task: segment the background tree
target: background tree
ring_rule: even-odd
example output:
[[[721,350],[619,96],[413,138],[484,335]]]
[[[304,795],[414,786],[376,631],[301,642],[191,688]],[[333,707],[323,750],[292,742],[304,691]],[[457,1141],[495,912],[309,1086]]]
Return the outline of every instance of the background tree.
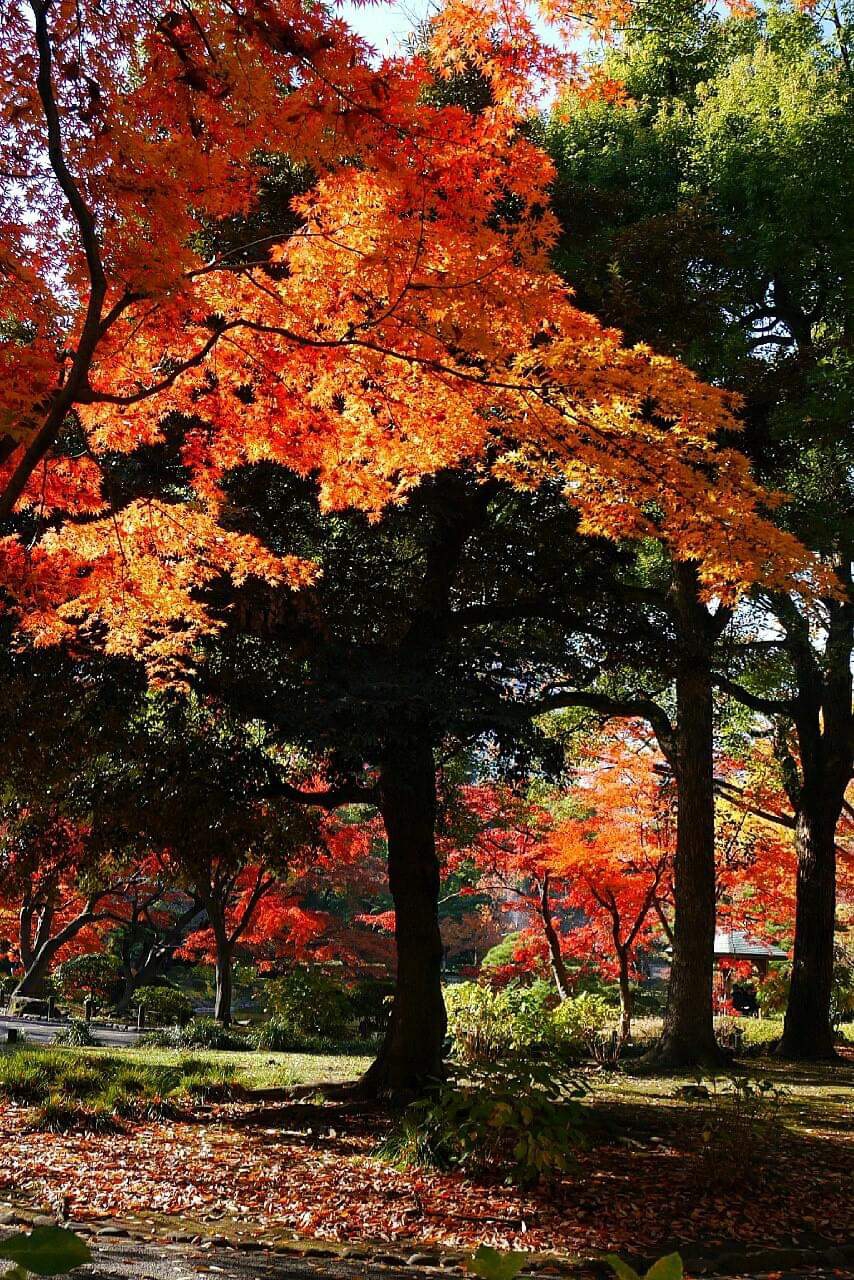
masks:
[[[763,480],[792,494],[774,517],[815,549],[837,581],[820,606],[824,626],[811,632],[798,592],[760,592],[755,613],[709,633],[704,653],[719,686],[761,715],[795,725],[799,753],[781,749],[781,767],[789,777],[799,842],[800,918],[795,981],[783,1049],[798,1056],[831,1053],[828,1010],[833,937],[833,834],[851,773],[852,741],[850,670],[852,645],[849,429],[850,259],[851,174],[839,162],[841,140],[850,130],[850,64],[845,23],[836,30],[810,14],[782,8],[726,21],[697,4],[637,6],[618,51],[606,59],[607,71],[624,84],[623,101],[591,103],[570,97],[550,127],[549,140],[560,171],[555,199],[565,227],[558,258],[577,283],[581,300],[635,338],[648,339],[744,394],[744,441]]]

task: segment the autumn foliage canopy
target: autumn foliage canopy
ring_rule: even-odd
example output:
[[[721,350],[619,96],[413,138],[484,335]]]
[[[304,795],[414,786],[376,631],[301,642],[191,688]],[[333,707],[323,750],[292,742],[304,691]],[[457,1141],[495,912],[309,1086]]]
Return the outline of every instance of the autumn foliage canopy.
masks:
[[[30,517],[0,542],[3,583],[24,631],[45,644],[95,628],[111,652],[143,652],[161,669],[212,625],[199,591],[226,576],[238,584],[251,575],[299,587],[315,569],[297,556],[279,556],[223,522],[223,479],[236,467],[266,461],[318,479],[326,507],[357,505],[372,513],[404,498],[426,472],[460,462],[526,486],[557,475],[580,514],[582,530],[608,536],[661,536],[678,557],[696,559],[707,588],[729,594],[762,575],[783,582],[802,567],[802,552],[758,513],[761,496],[741,455],[716,440],[733,422],[731,397],[647,348],[623,348],[619,334],[580,311],[548,263],[557,228],[548,206],[551,162],[518,128],[545,78],[572,75],[572,59],[544,44],[524,6],[450,4],[435,21],[432,50],[378,60],[333,10],[284,0],[245,0],[170,8],[143,0],[35,0],[9,6],[0,35],[0,145],[4,174],[0,219],[0,423],[3,463],[0,515],[28,511]],[[173,439],[177,422],[185,486],[179,498],[114,498],[103,460]],[[286,165],[293,191],[274,234],[230,241],[226,231],[251,214],[273,165]],[[487,106],[476,112],[444,103],[435,85],[472,67],[487,87]],[[619,15],[607,2],[591,16],[600,29]],[[563,30],[571,15],[552,5],[547,15]]]

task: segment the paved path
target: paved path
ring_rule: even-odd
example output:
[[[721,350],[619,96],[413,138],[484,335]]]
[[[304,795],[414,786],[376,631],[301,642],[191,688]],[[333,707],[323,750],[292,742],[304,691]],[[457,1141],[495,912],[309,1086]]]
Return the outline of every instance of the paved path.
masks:
[[[10,1017],[0,1014],[0,1042],[5,1042],[7,1029],[14,1028],[28,1040],[44,1044],[51,1043],[57,1034],[66,1024],[62,1021],[41,1019]],[[140,1034],[136,1029],[117,1028],[93,1022],[89,1026],[95,1042],[100,1045],[117,1047],[122,1046],[132,1046],[138,1041]]]
[[[318,1254],[311,1258],[269,1251],[211,1247],[205,1249],[183,1243],[152,1244],[135,1241],[114,1241],[92,1240],[91,1245],[95,1261],[75,1271],[72,1276],[94,1280],[206,1280],[218,1276],[225,1280],[441,1280],[444,1275],[450,1280],[466,1274],[460,1266],[402,1265],[391,1260],[384,1264],[381,1254],[369,1259],[349,1259]],[[726,1276],[716,1275],[713,1280],[836,1280],[854,1275],[851,1271],[816,1267],[770,1272],[740,1272]],[[563,1280],[602,1280],[604,1271],[590,1269],[563,1273]],[[551,1280],[547,1272],[529,1278],[524,1275],[519,1280]]]

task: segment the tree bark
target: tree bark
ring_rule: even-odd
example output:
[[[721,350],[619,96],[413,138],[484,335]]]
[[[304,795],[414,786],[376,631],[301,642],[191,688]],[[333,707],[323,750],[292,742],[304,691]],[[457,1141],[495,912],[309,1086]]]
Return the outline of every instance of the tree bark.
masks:
[[[52,962],[63,946],[72,939],[87,925],[96,919],[91,901],[89,907],[79,915],[70,921],[55,935],[39,942],[44,931],[40,925],[37,935],[37,947],[34,951],[29,965],[12,993],[12,997],[40,996]],[[51,922],[54,915],[51,911]]]
[[[675,1067],[700,1066],[719,1061],[720,1051],[715,1040],[713,1018],[713,983],[716,900],[713,759],[713,701],[709,615],[697,596],[695,575],[687,566],[677,566],[676,606],[680,636],[680,651],[676,677],[677,718],[675,767],[678,792],[677,833],[674,872],[675,911],[672,964],[662,1038],[651,1055],[656,1064]]]
[[[549,949],[550,963],[558,994],[562,1001],[570,998],[572,993],[572,984],[564,961],[559,939],[552,920],[549,892],[549,877],[546,873],[543,879],[540,902],[540,911],[545,935]]]
[[[798,1059],[823,1059],[836,1057],[830,1012],[834,954],[834,931],[836,900],[836,866],[835,829],[838,816],[834,807],[822,804],[820,797],[816,804],[802,802],[796,824],[797,881],[795,937],[790,991],[779,1052],[782,1056]]]
[[[232,1020],[233,988],[233,947],[226,941],[216,938],[216,953],[215,972],[216,990],[214,1016],[216,1020],[225,1026],[230,1025]]]
[[[361,1096],[405,1096],[414,1094],[443,1077],[443,1047],[447,1023],[441,985],[442,946],[438,915],[440,873],[435,841],[436,792],[435,765],[429,740],[415,736],[405,742],[398,741],[388,747],[380,766],[380,807],[387,835],[389,884],[394,903],[397,958],[396,986],[389,1025],[378,1057],[357,1085]]]
[[[620,1017],[619,1040],[621,1046],[627,1043],[631,1036],[631,1024],[633,1009],[633,998],[631,990],[629,971],[629,958],[627,950],[619,949],[618,958],[619,971],[618,975],[620,1002]]]

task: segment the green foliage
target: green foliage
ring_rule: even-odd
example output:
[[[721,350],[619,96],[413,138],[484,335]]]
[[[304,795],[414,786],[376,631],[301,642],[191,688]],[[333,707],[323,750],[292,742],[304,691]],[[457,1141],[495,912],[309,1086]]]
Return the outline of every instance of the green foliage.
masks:
[[[59,1131],[102,1131],[121,1119],[164,1118],[179,1113],[182,1106],[198,1101],[231,1096],[236,1086],[232,1071],[222,1064],[190,1058],[164,1064],[142,1062],[110,1054],[76,1055],[63,1050],[27,1046],[13,1048],[0,1054],[0,1097],[35,1108],[29,1125]]]
[[[244,1050],[249,1046],[246,1037],[212,1018],[194,1017],[183,1024],[150,1033],[144,1037],[145,1043],[158,1047],[184,1049]]]
[[[182,992],[167,986],[151,986],[142,988],[136,993],[135,1002],[144,1011],[146,1020],[154,1024],[171,1025],[182,1027],[189,1023],[193,1015],[193,1005],[189,998]]]
[[[682,1280],[684,1274],[681,1256],[676,1252],[659,1259],[648,1269],[643,1277],[632,1267],[614,1254],[606,1255],[605,1261],[609,1263],[619,1280]]]
[[[39,1132],[93,1134],[118,1132],[121,1128],[116,1113],[101,1100],[87,1104],[63,1094],[56,1094],[28,1115],[27,1126],[29,1130]]]
[[[506,1182],[526,1186],[555,1181],[570,1167],[573,1151],[583,1141],[584,1119],[577,1100],[586,1090],[578,1080],[543,1063],[524,1063],[520,1065],[482,1066],[459,1069],[425,1098],[410,1105],[402,1121],[382,1145],[378,1153],[402,1165],[421,1165],[446,1169],[457,1168],[475,1176],[502,1176]]]
[[[462,983],[449,987],[445,994],[448,1017],[448,1030],[453,1042],[454,1056],[463,1063],[497,1063],[521,1055],[528,1057],[549,1057],[556,1053],[562,1057],[575,1058],[594,1053],[600,1040],[614,1021],[614,1010],[602,996],[586,992],[559,1002],[551,983],[538,981],[528,986],[513,984],[497,991],[480,983]]]
[[[766,1151],[786,1093],[772,1081],[732,1076],[721,1079],[712,1076],[706,1081],[701,1079],[692,1094],[696,1100],[701,1122],[699,1172],[703,1182],[720,1186],[734,1185],[753,1177]]]
[[[379,1036],[383,1034],[388,1024],[394,991],[394,983],[374,978],[365,978],[358,982],[348,993],[353,1016],[361,1036]]]
[[[264,993],[266,1008],[280,1027],[290,1026],[293,1047],[322,1039],[329,1041],[344,1037],[350,1028],[353,1020],[353,1009],[345,988],[318,968],[303,966],[296,966],[280,977],[271,979],[265,984]]]
[[[560,1053],[572,1057],[577,1057],[594,1052],[598,1040],[614,1020],[613,1010],[602,997],[591,993],[583,992],[578,995],[564,1000],[552,1011],[550,1021],[550,1034],[554,1045]]]
[[[23,1272],[29,1272],[42,1276],[64,1275],[79,1266],[92,1261],[92,1255],[86,1243],[75,1233],[60,1227],[34,1227],[30,1233],[14,1235],[0,1242],[0,1258],[12,1263]]]
[[[524,1253],[508,1251],[500,1251],[490,1246],[481,1244],[475,1253],[465,1263],[466,1270],[484,1280],[514,1280],[522,1269],[528,1256]]]
[[[831,1017],[837,1032],[843,1023],[854,1019],[854,953],[837,943],[834,950],[834,963],[831,994]]]
[[[785,1011],[787,1005],[791,980],[791,972],[790,965],[774,965],[769,971],[767,977],[757,986],[757,1000],[762,1013],[766,1015],[782,1015]]]
[[[470,982],[450,985],[444,993],[448,1019],[448,1032],[453,1042],[455,1056],[462,1062],[477,1063],[498,1062],[518,1053],[530,1054],[542,1051],[548,1043],[550,1010],[556,999],[552,986],[544,982],[537,982],[528,987],[513,984],[497,991],[481,983]]]
[[[81,1002],[88,994],[103,1002],[109,1002],[114,998],[119,980],[120,962],[116,956],[107,953],[78,955],[62,962],[52,974],[52,986],[63,1000]]]
[[[61,1028],[54,1038],[54,1044],[69,1047],[93,1047],[96,1042],[87,1023],[80,1019],[69,1019],[66,1025]]]

